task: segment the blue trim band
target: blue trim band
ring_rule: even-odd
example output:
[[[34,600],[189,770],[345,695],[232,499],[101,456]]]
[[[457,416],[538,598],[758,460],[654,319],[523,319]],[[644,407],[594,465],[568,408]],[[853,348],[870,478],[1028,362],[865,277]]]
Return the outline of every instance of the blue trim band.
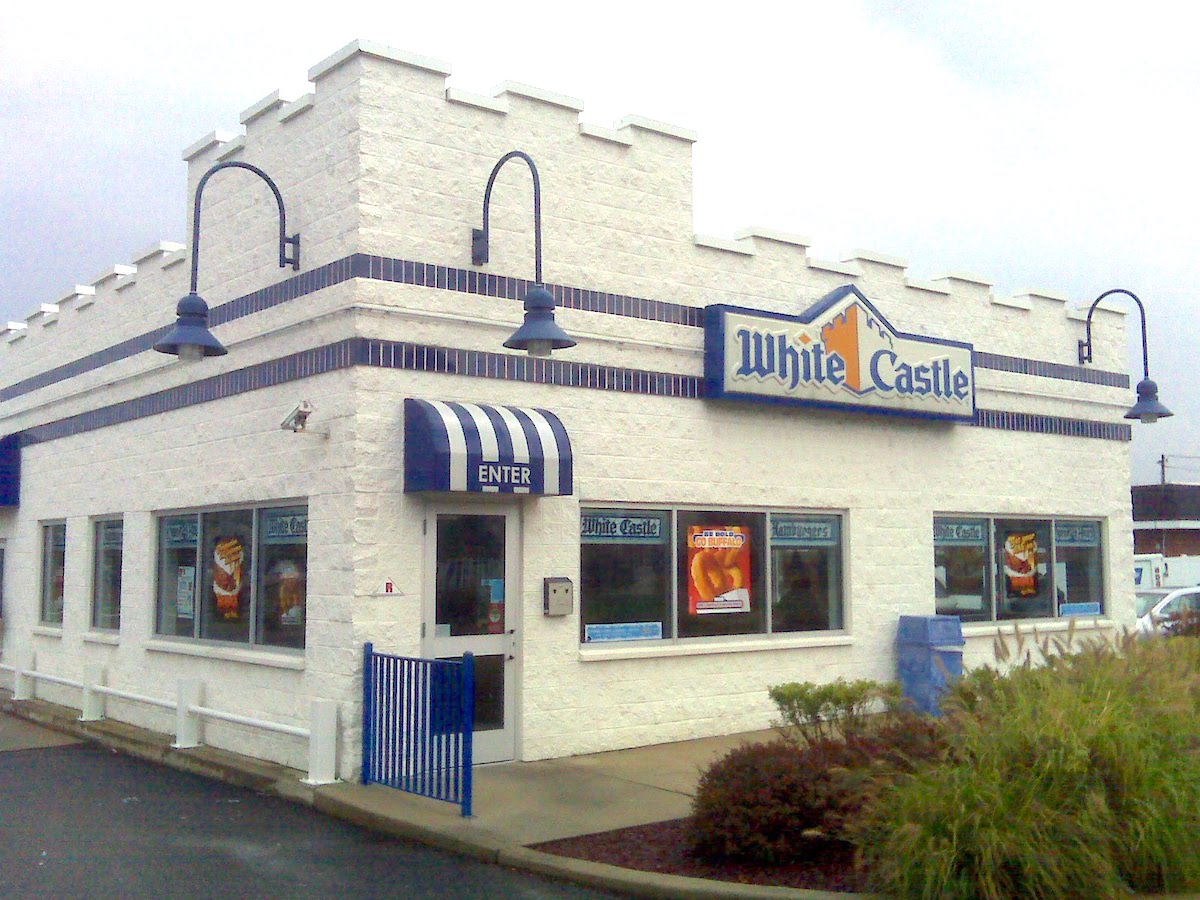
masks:
[[[516,300],[524,296],[531,285],[530,281],[482,272],[365,254],[353,254],[214,307],[210,312],[211,327],[274,307],[354,278],[386,281]],[[561,307],[701,328],[704,324],[704,308],[555,284],[546,285]],[[0,389],[0,401],[11,399],[152,349],[171,327],[167,325]],[[1131,380],[1127,374],[985,352],[975,350],[975,367],[1129,389]]]
[[[702,399],[705,395],[702,377],[490,352],[360,338],[353,338],[290,355],[31,428],[21,435],[21,445],[45,442],[350,367],[365,366],[574,387],[684,399]],[[1118,441],[1131,441],[1131,426],[1125,424],[977,408],[973,424],[977,427]],[[572,464],[560,462],[560,483],[570,483]]]

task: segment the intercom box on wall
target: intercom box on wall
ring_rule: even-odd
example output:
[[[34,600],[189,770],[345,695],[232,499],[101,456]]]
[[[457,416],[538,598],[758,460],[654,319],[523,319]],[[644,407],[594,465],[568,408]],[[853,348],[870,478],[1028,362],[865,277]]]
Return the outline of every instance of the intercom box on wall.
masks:
[[[574,595],[573,585],[569,577],[546,577],[544,581],[544,614],[548,616],[565,616],[573,613]]]

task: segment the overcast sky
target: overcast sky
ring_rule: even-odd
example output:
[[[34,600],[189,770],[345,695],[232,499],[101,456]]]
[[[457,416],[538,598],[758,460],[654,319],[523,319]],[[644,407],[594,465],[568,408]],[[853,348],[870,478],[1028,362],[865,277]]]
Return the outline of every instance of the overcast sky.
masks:
[[[1200,206],[1197,175],[1200,56],[1193,51],[1195,23],[1178,3],[1084,3],[1037,0],[713,4],[705,14],[698,3],[353,3],[332,4],[94,4],[66,13],[55,3],[14,5],[0,20],[0,320],[18,319],[159,240],[184,240],[187,206],[182,148],[216,128],[238,131],[238,113],[278,87],[287,97],[304,93],[306,69],[357,37],[451,63],[451,84],[480,94],[509,79],[583,99],[585,121],[607,125],[632,112],[698,131],[695,153],[696,231],[726,236],[747,225],[763,225],[811,237],[814,256],[837,259],[860,247],[903,257],[919,279],[951,271],[981,274],[1002,294],[1033,287],[1064,294],[1082,307],[1110,287],[1132,289],[1148,308],[1151,372],[1175,418],[1134,428],[1134,482],[1157,481],[1159,454],[1167,455],[1170,480],[1200,482],[1200,449],[1191,438],[1200,410],[1187,360],[1200,302],[1193,288]],[[1134,383],[1141,375],[1140,350],[1129,362]]]

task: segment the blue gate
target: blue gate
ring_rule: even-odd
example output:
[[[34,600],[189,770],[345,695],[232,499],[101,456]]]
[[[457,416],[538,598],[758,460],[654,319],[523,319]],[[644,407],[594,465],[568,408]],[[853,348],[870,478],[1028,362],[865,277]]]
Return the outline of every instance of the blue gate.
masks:
[[[377,783],[431,798],[460,804],[463,817],[472,815],[472,749],[474,714],[474,661],[471,653],[464,653],[462,660],[430,660],[375,653],[371,642],[364,645],[364,710],[362,752],[362,784]]]

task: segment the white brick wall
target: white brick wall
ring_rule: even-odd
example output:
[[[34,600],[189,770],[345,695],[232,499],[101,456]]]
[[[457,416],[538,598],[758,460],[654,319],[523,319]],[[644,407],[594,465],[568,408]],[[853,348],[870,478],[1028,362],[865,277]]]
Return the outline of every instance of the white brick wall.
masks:
[[[560,415],[575,447],[575,495],[521,501],[523,587],[520,608],[518,757],[534,759],[762,727],[772,718],[765,687],[788,680],[891,676],[896,617],[933,612],[931,518],[936,513],[1087,516],[1106,520],[1108,610],[1117,623],[1132,617],[1128,445],[846,413],[664,398],[414,372],[356,367],[30,447],[23,452],[22,507],[0,513],[7,558],[5,659],[30,644],[47,670],[76,678],[88,663],[105,663],[113,685],[167,695],[178,676],[202,676],[214,706],[304,725],[309,699],[333,697],[343,705],[342,774],[351,777],[358,762],[360,644],[412,655],[421,651],[425,499],[403,494],[403,398],[418,397],[546,407]],[[450,94],[438,69],[359,52],[315,74],[311,101],[257,104],[236,141],[202,142],[189,153],[190,186],[219,158],[251,161],[276,179],[288,207],[288,233],[301,233],[303,272],[356,251],[470,269],[470,229],[479,226],[486,179],[497,159],[513,148],[530,152],[540,168],[546,281],[700,307],[719,302],[797,314],[834,288],[852,281],[900,331],[971,342],[980,350],[1074,365],[1083,321],[1052,297],[994,298],[987,283],[958,276],[910,284],[902,261],[862,250],[846,262],[809,259],[803,239],[752,228],[737,240],[692,234],[691,135],[636,118],[613,131],[581,126],[570,100],[512,84],[491,99]],[[541,615],[541,578],[579,575],[579,506],[612,502],[709,507],[836,510],[845,516],[848,635],[612,648],[580,647],[578,614],[554,620]],[[302,669],[265,666],[263,653],[237,661],[167,653],[154,637],[155,516],[165,510],[305,498],[310,510],[308,629]],[[522,318],[520,302],[360,278],[218,327],[231,354],[188,369],[154,353],[141,354],[0,403],[1,435],[356,335],[496,352]],[[188,283],[187,253],[168,250],[143,255],[134,274],[112,275],[59,299],[58,317],[34,316],[21,340],[0,342],[0,388],[169,323]],[[231,169],[210,181],[203,207],[199,290],[212,306],[289,278],[277,265],[277,226],[271,193],[249,173]],[[703,335],[697,328],[561,309],[557,321],[580,342],[561,358],[696,376],[703,367]],[[1133,399],[1129,390],[976,369],[980,407],[1116,422]],[[90,518],[114,513],[126,516],[123,615],[119,645],[89,640]],[[502,171],[493,194],[490,273],[533,276],[532,188],[527,167],[515,160]],[[66,517],[69,530],[66,620],[59,636],[37,627],[38,522]],[[221,746],[300,766],[304,748],[240,729],[211,727],[208,739]],[[1096,314],[1095,368],[1124,370],[1124,315],[1104,310]],[[300,399],[312,400],[329,440],[285,434],[277,424]],[[161,730],[172,726],[161,711],[113,702],[112,715]],[[987,661],[994,629],[971,629],[967,661]],[[72,691],[42,686],[45,696],[76,705]],[[398,596],[378,596],[383,579],[396,579]]]

